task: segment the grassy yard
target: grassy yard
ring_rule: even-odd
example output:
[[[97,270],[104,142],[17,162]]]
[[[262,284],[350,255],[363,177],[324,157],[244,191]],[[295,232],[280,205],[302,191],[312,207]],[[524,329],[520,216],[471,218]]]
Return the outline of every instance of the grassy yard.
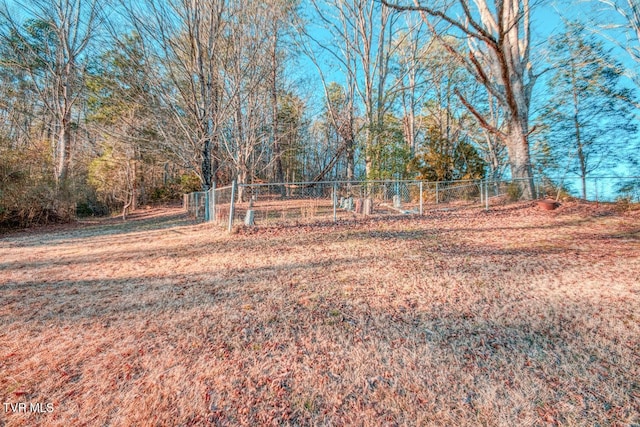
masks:
[[[514,426],[577,425],[640,426],[640,211],[620,213],[611,207],[567,203],[555,211],[542,211],[528,202],[484,211],[477,209],[429,211],[424,217],[236,230],[231,236],[207,224],[194,224],[177,210],[147,210],[125,222],[115,219],[8,235],[0,240],[0,426],[199,426],[203,425]]]

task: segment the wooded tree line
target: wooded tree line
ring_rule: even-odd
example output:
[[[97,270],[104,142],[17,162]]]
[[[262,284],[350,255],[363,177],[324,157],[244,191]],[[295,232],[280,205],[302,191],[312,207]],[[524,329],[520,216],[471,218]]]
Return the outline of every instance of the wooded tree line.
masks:
[[[140,204],[170,201],[183,192],[225,185],[236,178],[240,183],[403,178],[442,180],[512,177],[520,180],[524,197],[534,198],[533,174],[573,173],[584,179],[592,172],[629,160],[628,170],[638,166],[636,129],[638,103],[633,92],[638,84],[640,18],[638,0],[595,0],[578,4],[592,18],[573,21],[540,2],[525,0],[456,0],[436,2],[395,3],[387,0],[276,0],[235,2],[230,0],[23,0],[5,1],[0,8],[0,223],[11,226],[71,218],[77,214],[98,214],[120,209],[125,213]],[[552,18],[565,24],[547,36],[544,21]]]

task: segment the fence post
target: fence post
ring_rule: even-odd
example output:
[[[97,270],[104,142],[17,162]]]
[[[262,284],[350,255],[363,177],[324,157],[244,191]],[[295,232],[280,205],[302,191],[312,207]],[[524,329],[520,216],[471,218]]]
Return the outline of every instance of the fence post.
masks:
[[[208,222],[210,218],[210,207],[209,202],[210,204],[210,197],[209,190],[208,188],[205,192],[204,215],[204,222]]]
[[[229,213],[228,232],[231,232],[233,224],[235,212],[235,197],[236,191],[237,181],[234,179],[232,183],[231,194],[230,209]]]
[[[480,191],[480,205],[482,206],[484,203],[484,182],[481,178],[479,185]]]
[[[332,194],[333,212],[333,221],[337,223],[337,184],[335,181],[333,184]]]
[[[199,209],[199,192],[195,192],[194,195],[195,204],[194,202],[195,209],[195,216],[196,220],[198,219]]]
[[[423,183],[421,180],[419,183],[419,215],[422,216],[423,214]]]
[[[210,190],[211,194],[210,196],[209,219],[210,222],[215,222],[216,212],[216,184],[214,181]]]
[[[185,212],[188,212],[189,208],[189,204],[188,201],[189,195],[186,193],[184,193],[183,196],[183,210],[184,208]]]
[[[435,199],[436,205],[439,204],[439,184],[440,183],[436,182],[436,197]]]

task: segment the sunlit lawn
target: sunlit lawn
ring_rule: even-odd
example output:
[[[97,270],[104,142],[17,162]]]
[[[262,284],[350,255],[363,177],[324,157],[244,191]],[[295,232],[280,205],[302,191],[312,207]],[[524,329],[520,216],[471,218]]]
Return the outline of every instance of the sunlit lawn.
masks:
[[[148,210],[126,222],[114,219],[76,226],[9,235],[0,239],[0,388],[0,426],[303,425],[505,425],[640,425],[640,211],[620,213],[613,208],[568,204],[550,213],[524,203],[485,211],[478,209],[427,212],[423,218],[414,217],[240,230],[231,235],[209,225],[192,223],[177,210]]]

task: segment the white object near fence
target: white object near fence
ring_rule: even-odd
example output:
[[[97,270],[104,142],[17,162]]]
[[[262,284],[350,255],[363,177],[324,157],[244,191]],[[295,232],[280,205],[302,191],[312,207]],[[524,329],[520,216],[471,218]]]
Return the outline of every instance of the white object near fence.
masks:
[[[251,226],[255,225],[254,220],[254,216],[255,216],[253,208],[253,202],[254,202],[253,198],[249,201],[249,206],[245,216],[244,224],[247,226]]]
[[[364,198],[363,209],[363,214],[366,215],[372,215],[373,213],[373,202],[371,198],[366,198],[365,200]]]
[[[343,208],[344,209],[348,211],[352,211],[354,209],[353,202],[353,197],[349,196],[351,197],[347,197],[344,201]]]
[[[255,217],[254,210],[247,210],[245,217],[244,224],[247,226],[251,226],[255,225],[254,220],[254,215]]]

